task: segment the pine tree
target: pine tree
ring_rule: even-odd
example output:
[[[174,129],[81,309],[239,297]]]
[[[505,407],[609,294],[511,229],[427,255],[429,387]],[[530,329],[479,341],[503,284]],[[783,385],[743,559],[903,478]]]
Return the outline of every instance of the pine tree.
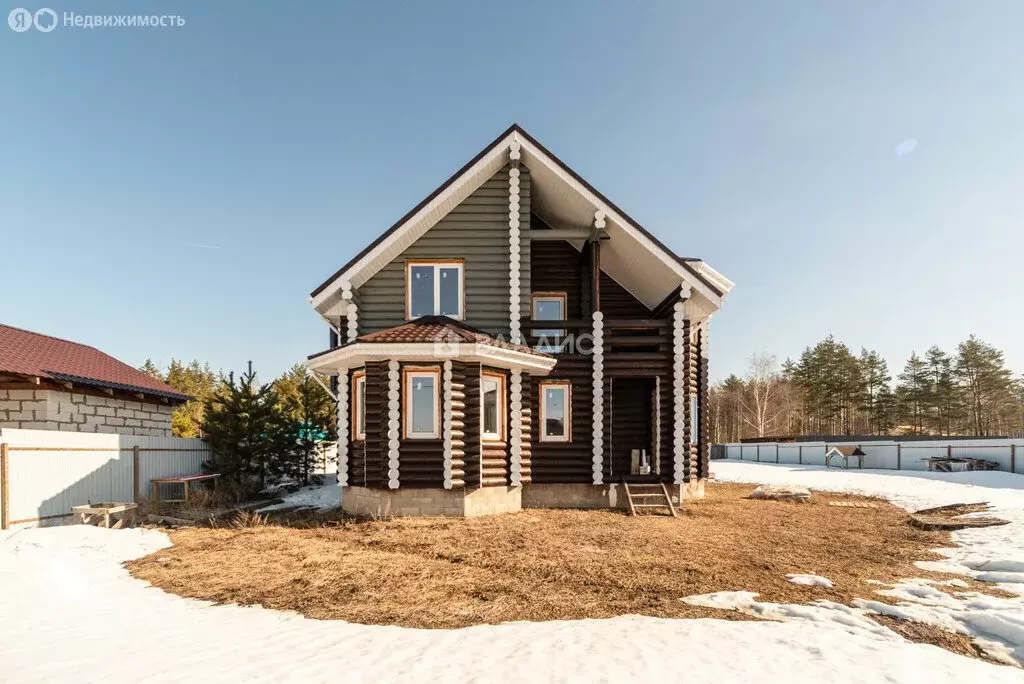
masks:
[[[913,351],[898,379],[897,394],[901,409],[901,418],[912,426],[912,434],[925,434],[925,424],[931,391],[927,364]]]
[[[926,408],[929,424],[935,434],[944,435],[952,434],[954,417],[957,411],[960,393],[953,375],[953,360],[937,346],[933,345],[926,351],[925,360],[929,382],[929,390],[926,402]]]
[[[219,390],[206,399],[204,413],[203,432],[211,447],[212,459],[205,465],[209,472],[218,472],[228,481],[240,486],[244,490],[250,490],[255,486],[261,489],[265,486],[280,445],[280,435],[284,432],[276,395],[271,385],[258,383],[256,374],[250,361],[247,370],[236,382],[234,373],[230,374]]]
[[[872,434],[886,434],[892,426],[885,424],[891,422],[892,403],[894,399],[890,388],[891,378],[889,374],[886,361],[876,352],[862,348],[859,360],[863,385],[862,400],[862,409],[866,413],[868,429]]]
[[[966,394],[970,425],[974,434],[980,436],[988,436],[997,420],[998,415],[1012,399],[1012,372],[1005,367],[1002,352],[971,335],[969,339],[959,344],[955,367],[955,374]]]

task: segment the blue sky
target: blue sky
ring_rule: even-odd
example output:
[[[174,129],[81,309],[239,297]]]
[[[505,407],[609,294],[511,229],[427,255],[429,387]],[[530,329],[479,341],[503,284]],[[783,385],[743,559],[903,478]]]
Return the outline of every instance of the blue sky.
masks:
[[[50,33],[0,31],[0,322],[90,343],[130,363],[198,358],[227,371],[252,360],[266,378],[327,345],[327,331],[305,301],[310,291],[515,120],[678,253],[705,259],[738,284],[712,325],[712,375],[743,372],[748,355],[764,349],[785,358],[831,333],[852,346],[876,348],[897,372],[911,350],[937,343],[949,349],[972,332],[1004,349],[1013,368],[1024,371],[1024,233],[1023,4],[1015,2],[765,3],[429,2],[334,3],[49,2],[59,14],[179,14],[186,26],[171,29],[59,27]]]

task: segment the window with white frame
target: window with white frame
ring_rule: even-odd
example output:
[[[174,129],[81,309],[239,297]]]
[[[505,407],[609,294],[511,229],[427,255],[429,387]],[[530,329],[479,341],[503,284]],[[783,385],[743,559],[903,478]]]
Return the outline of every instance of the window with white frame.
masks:
[[[501,441],[505,440],[505,376],[499,373],[483,372],[481,376],[480,390],[481,394],[481,423],[482,435],[484,439]]]
[[[543,293],[532,293],[531,298],[531,317],[535,320],[565,320],[567,295],[562,292],[547,292]],[[565,329],[533,329],[532,334],[540,338],[537,345],[538,350],[548,352],[556,352],[561,348],[562,340],[566,333]]]
[[[352,375],[351,388],[352,414],[351,418],[352,440],[357,441],[364,440],[366,431],[365,398],[366,388],[365,375],[365,371],[357,371]]]
[[[571,442],[571,387],[569,382],[545,382],[540,384],[540,442]]]
[[[404,374],[404,431],[406,439],[424,439],[439,438],[439,395],[440,375],[438,369],[405,369]]]
[[[442,315],[457,319],[464,319],[464,300],[463,279],[464,265],[461,260],[431,262],[413,261],[406,262],[406,287],[407,319],[415,319],[423,316]]]

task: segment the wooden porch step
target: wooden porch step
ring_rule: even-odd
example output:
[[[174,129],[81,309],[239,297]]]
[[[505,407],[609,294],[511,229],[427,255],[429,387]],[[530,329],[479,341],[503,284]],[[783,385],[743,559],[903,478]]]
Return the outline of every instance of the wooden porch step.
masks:
[[[655,483],[631,483],[624,477],[622,482],[627,499],[631,515],[637,515],[636,509],[641,508],[652,508],[665,509],[673,517],[677,517],[676,511],[672,503],[671,498],[663,482]],[[657,487],[661,490],[658,492],[633,492],[631,488],[653,487]],[[637,503],[633,499],[647,499],[653,497],[661,499],[660,503]]]

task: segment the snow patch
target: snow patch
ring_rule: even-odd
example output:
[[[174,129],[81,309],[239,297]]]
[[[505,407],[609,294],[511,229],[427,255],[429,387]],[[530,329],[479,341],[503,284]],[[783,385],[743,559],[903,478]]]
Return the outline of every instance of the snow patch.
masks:
[[[858,609],[821,601],[809,606],[764,606],[762,614],[789,617],[785,622],[747,622],[708,619],[675,620],[630,616],[609,619],[484,625],[458,630],[418,630],[306,619],[294,613],[197,601],[170,595],[132,578],[120,563],[170,546],[164,533],[141,529],[109,530],[79,525],[0,532],[0,586],[18,589],[0,593],[0,678],[8,682],[71,681],[82,683],[145,680],[149,682],[287,682],[335,680],[389,682],[473,680],[479,682],[679,681],[682,667],[689,680],[721,683],[772,684],[782,681],[827,681],[831,684],[893,683],[1020,682],[1020,671],[967,658],[930,646],[908,643],[877,625],[870,631]],[[152,666],[172,644],[188,651],[170,667]],[[113,639],[97,622],[143,638]],[[54,590],[53,575],[70,579],[71,592]],[[721,598],[717,603],[754,606],[756,599]]]
[[[967,583],[956,579],[941,581],[911,578],[889,586],[877,581],[871,584],[889,587],[875,593],[899,601],[893,605],[875,600],[855,599],[854,608],[925,624],[947,631],[971,636],[976,644],[994,657],[1005,662],[1024,665],[1024,488],[1024,476],[995,471],[941,473],[906,471],[838,470],[812,466],[785,466],[716,460],[713,464],[716,481],[791,484],[820,490],[882,497],[908,510],[965,502],[986,501],[992,505],[991,514],[1010,521],[1009,525],[952,532],[957,548],[937,550],[946,560],[917,562],[916,566],[926,569],[969,576],[980,581],[997,583],[1000,589],[1023,596],[1010,599],[988,596],[974,592],[947,592],[939,588],[967,588]]]
[[[808,586],[830,588],[834,586],[832,581],[824,577],[813,574],[798,574],[793,573],[785,575],[789,581],[794,584]]]
[[[337,485],[336,475],[326,475],[324,484],[320,486],[312,486],[303,488],[282,497],[282,503],[274,504],[258,509],[258,512],[267,512],[286,509],[307,510],[317,510],[322,511],[341,508],[341,488]]]

